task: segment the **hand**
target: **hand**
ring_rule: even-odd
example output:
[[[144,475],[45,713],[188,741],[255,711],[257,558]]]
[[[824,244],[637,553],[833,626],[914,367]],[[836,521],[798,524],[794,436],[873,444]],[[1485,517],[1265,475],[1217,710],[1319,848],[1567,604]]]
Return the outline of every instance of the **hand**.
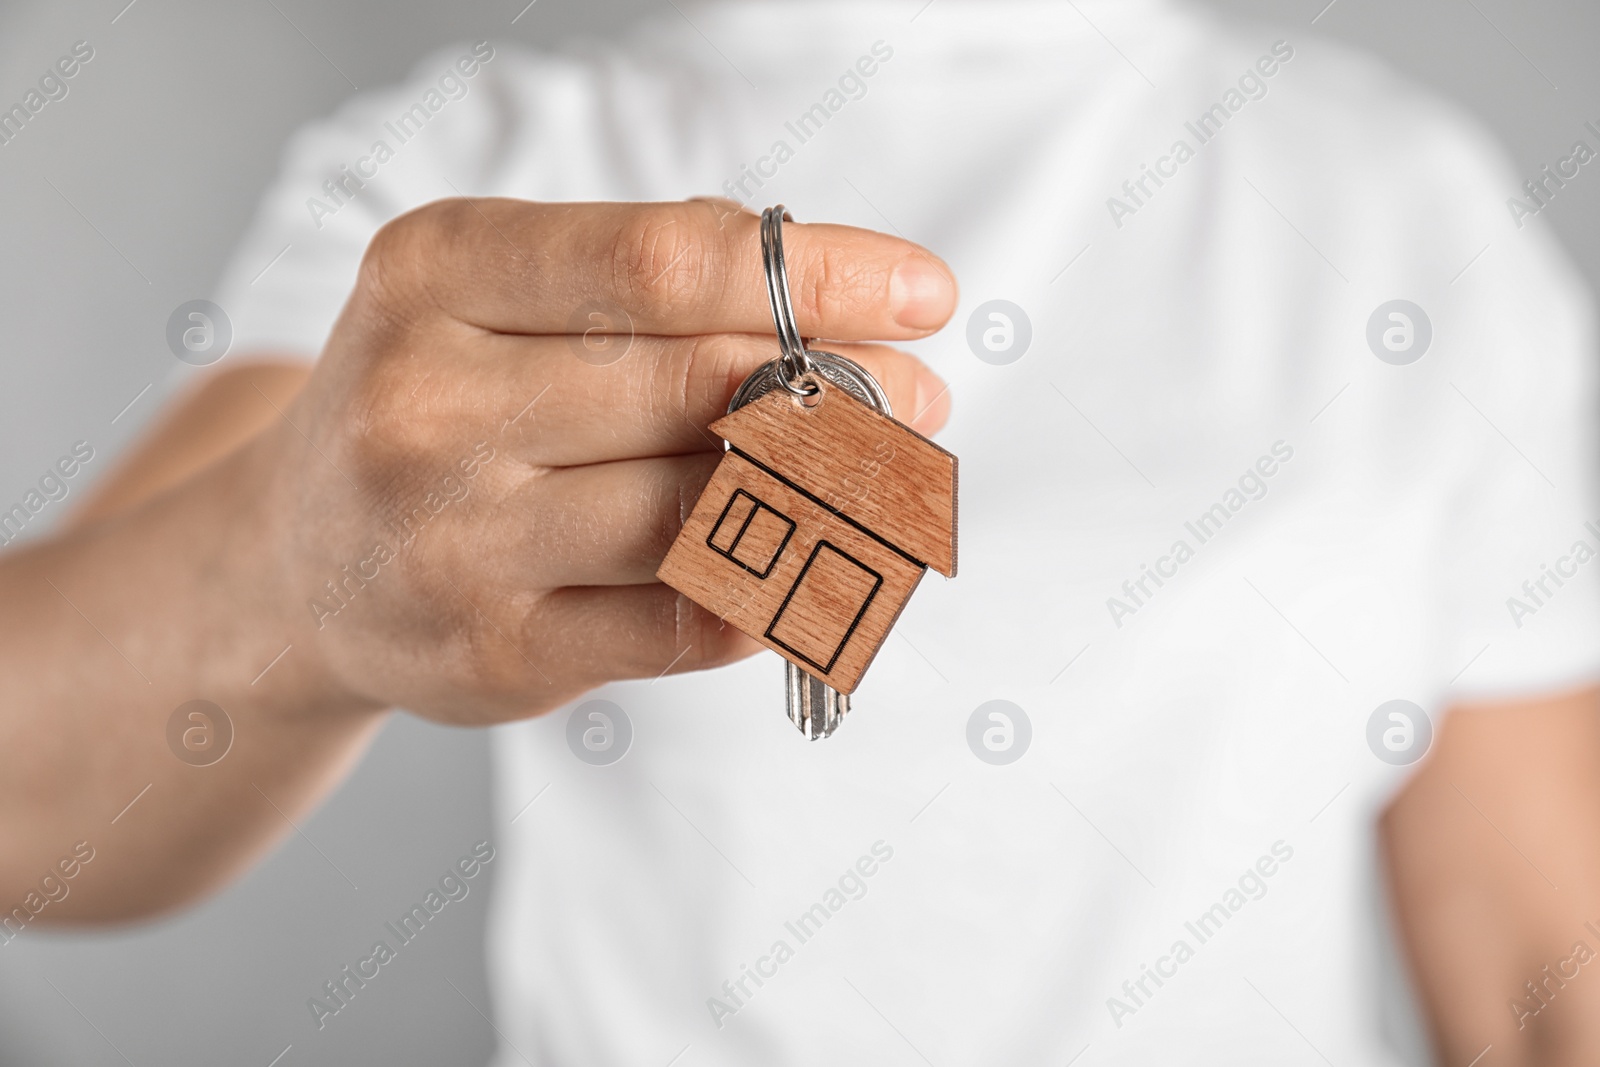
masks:
[[[489,723],[546,711],[603,682],[720,666],[760,647],[655,579],[656,569],[722,454],[722,442],[707,430],[746,375],[777,353],[761,264],[758,218],[708,203],[547,205],[505,200],[451,200],[428,205],[385,226],[369,248],[356,286],[315,371],[278,426],[254,443],[246,460],[265,486],[257,524],[279,566],[271,576],[314,664],[343,695],[371,706],[401,706],[442,722]],[[858,342],[922,337],[942,326],[956,307],[956,286],[948,269],[932,255],[898,238],[842,226],[786,225],[786,259],[802,334]],[[827,347],[862,363],[884,386],[896,411],[926,434],[942,425],[949,409],[942,382],[914,358],[883,345],[829,342]]]

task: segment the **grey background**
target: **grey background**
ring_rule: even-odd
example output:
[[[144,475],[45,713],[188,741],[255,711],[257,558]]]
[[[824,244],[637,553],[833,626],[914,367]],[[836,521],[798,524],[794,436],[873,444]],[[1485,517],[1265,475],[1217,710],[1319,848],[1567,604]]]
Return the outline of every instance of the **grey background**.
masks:
[[[97,57],[0,158],[0,500],[16,499],[49,463],[83,437],[99,451],[92,477],[156,415],[173,361],[163,342],[166,317],[180,303],[207,293],[270,178],[287,134],[355,91],[398,80],[421,53],[451,40],[490,37],[555,47],[579,35],[604,33],[648,12],[680,18],[666,0],[538,0],[512,25],[526,0],[210,2],[169,0],[42,2],[0,4],[0,98],[9,106],[76,40],[89,39]],[[350,957],[339,952],[425,892],[449,862],[492,833],[486,737],[397,717],[344,788],[244,880],[194,911],[138,928],[100,935],[28,935],[0,949],[0,1065],[268,1064],[294,1042],[281,1064],[480,1064],[493,1048],[481,955],[486,877],[371,988],[312,1042],[306,1041],[305,999]],[[1503,140],[1525,178],[1565,153],[1588,119],[1600,121],[1600,7],[1569,0],[1308,0],[1219,0],[1223,10],[1358,44],[1476,112]],[[1587,167],[1537,223],[1553,226],[1591,282],[1600,281],[1600,179]]]

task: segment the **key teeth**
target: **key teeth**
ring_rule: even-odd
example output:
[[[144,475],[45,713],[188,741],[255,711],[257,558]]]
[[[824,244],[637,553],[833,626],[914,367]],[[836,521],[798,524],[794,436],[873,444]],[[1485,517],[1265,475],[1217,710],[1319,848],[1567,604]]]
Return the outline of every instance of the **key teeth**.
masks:
[[[809,741],[831,737],[850,710],[850,695],[838,692],[791,663],[786,663],[786,676],[789,718]]]

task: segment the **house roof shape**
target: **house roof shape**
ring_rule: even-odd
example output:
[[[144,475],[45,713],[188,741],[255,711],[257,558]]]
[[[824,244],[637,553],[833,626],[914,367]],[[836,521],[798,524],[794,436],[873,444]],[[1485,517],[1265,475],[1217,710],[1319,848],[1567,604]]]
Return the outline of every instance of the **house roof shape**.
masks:
[[[809,404],[784,389],[775,389],[712,423],[710,427],[741,453],[908,556],[949,578],[955,576],[957,561],[957,457],[905,425],[872,409],[831,384],[820,382],[821,393]]]

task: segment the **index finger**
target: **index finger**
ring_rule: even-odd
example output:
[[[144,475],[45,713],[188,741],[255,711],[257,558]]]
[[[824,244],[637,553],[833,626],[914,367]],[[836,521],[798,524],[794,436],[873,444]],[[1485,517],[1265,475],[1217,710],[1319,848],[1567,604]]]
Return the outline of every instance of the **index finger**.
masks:
[[[432,203],[388,224],[374,240],[362,270],[392,310],[409,316],[424,302],[461,321],[502,334],[562,334],[587,330],[588,311],[604,312],[595,322],[621,321],[638,334],[772,333],[773,323],[763,272],[758,216],[725,212],[708,202],[547,204],[505,199],[462,199]],[[956,282],[948,267],[932,253],[898,237],[843,225],[786,223],[784,229],[785,256],[795,310],[802,336],[842,340],[900,340],[926,336],[946,323],[957,302]]]

